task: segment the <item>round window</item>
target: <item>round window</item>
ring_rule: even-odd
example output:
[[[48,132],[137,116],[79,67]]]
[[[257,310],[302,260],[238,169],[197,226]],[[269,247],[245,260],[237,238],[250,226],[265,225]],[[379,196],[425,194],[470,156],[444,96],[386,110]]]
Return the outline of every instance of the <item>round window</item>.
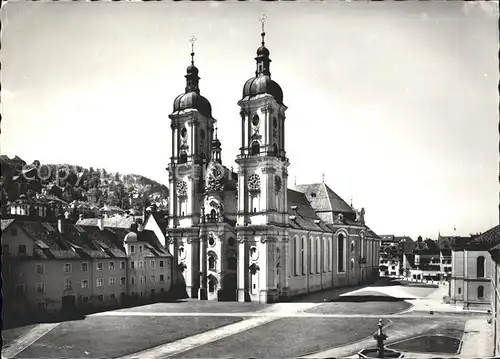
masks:
[[[254,127],[255,125],[255,127],[259,125],[260,121],[259,117],[257,116],[259,115],[254,115],[252,119],[252,123]]]
[[[231,238],[228,239],[228,243],[230,246],[234,246],[235,244],[235,239],[231,237]]]
[[[187,134],[187,129],[184,127],[182,128],[180,133],[182,138],[185,138]]]
[[[208,242],[210,246],[214,246],[215,244],[215,240],[211,235],[208,240]]]

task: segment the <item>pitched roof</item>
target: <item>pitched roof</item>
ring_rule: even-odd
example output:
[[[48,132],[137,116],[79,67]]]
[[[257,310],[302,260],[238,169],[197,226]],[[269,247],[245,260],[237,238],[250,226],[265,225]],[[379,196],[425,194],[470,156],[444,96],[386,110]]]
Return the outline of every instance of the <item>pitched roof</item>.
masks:
[[[496,226],[466,242],[466,247],[472,246],[476,246],[483,247],[488,249],[493,247],[500,243],[500,225]]]
[[[26,234],[33,239],[35,246],[33,256],[39,259],[60,259],[89,258],[125,258],[127,257],[123,243],[123,239],[126,234],[130,233],[130,229],[118,228],[107,228],[102,231],[96,226],[82,226],[65,223],[63,233],[60,233],[56,227],[49,223],[37,221],[23,221],[17,220],[16,222]],[[149,246],[148,255],[155,256],[171,256],[167,249],[163,247],[154,232],[146,230],[139,233],[139,240],[144,241]],[[4,220],[2,220],[2,227],[4,224]]]
[[[355,211],[339,196],[324,183],[296,185],[291,189],[305,194],[315,211],[326,211],[341,212],[355,214]]]
[[[2,219],[1,222],[1,230],[2,232],[8,227],[16,220],[12,219],[5,219],[7,220]]]
[[[288,212],[290,216],[294,216],[295,219],[289,221],[290,227],[298,229],[304,229],[318,231],[330,231],[328,227],[323,223],[317,215],[315,211],[311,206],[304,193],[288,189]],[[291,208],[296,205],[295,209]],[[319,223],[315,223],[315,221],[319,221]]]

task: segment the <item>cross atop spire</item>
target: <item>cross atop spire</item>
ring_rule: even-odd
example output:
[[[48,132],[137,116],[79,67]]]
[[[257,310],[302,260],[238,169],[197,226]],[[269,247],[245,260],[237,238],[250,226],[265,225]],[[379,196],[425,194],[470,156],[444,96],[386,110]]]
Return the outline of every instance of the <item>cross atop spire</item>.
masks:
[[[218,129],[216,124],[215,127],[215,139],[219,139],[217,137],[217,133]]]
[[[191,42],[192,51],[190,55],[191,55],[191,64],[194,65],[194,54],[195,56],[194,49],[194,43],[196,42],[197,38],[195,36],[191,36],[191,39],[190,37],[189,42]]]
[[[265,35],[264,25],[267,18],[267,15],[263,13],[259,19],[262,25],[262,34],[261,32],[262,40],[262,45],[266,44],[265,43],[265,39],[264,41]]]
[[[324,183],[325,175],[326,174],[322,173],[322,183]]]

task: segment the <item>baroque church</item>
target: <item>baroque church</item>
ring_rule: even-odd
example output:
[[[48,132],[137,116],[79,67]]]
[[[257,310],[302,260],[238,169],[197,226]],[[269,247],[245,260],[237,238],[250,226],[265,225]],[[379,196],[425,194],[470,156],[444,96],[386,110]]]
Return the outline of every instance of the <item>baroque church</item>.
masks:
[[[270,76],[270,53],[265,44],[264,22],[262,24],[262,44],[257,50],[255,75],[244,83],[242,96],[239,102],[241,122],[241,146],[235,160],[238,166],[237,173],[222,164],[220,144],[210,102],[200,94],[198,70],[194,63],[194,49],[191,53],[191,65],[187,67],[185,91],[174,100],[173,111],[169,116],[171,120],[172,154],[168,168],[170,197],[167,234],[169,248],[174,257],[172,278],[184,281],[188,297],[201,299],[269,303],[285,300],[290,297],[310,292],[371,282],[378,277],[380,239],[364,222],[364,209],[357,212],[324,183],[288,186],[288,169],[290,163],[285,149],[286,109],[282,88]]]

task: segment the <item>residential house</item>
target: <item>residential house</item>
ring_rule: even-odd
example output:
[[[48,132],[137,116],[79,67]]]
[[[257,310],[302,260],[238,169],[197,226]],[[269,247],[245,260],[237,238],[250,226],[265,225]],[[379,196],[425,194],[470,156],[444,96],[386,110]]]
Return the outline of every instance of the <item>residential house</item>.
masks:
[[[450,284],[450,303],[461,304],[465,307],[476,307],[491,308],[494,301],[494,296],[492,284],[492,278],[495,274],[496,267],[492,263],[492,258],[489,251],[493,247],[500,243],[500,226],[497,226],[481,234],[468,239],[458,238],[452,243],[452,274]]]
[[[153,275],[159,279],[144,288],[142,299],[154,300],[171,289],[172,255],[163,247],[153,232],[145,230],[139,231],[138,226],[134,224],[128,229],[106,228],[99,226],[82,226],[70,224],[66,219],[60,219],[55,223],[10,219],[2,221],[2,259],[4,306],[12,316],[26,314],[26,315],[64,311],[70,312],[96,310],[107,307],[117,307],[125,304],[135,297],[135,289],[130,284],[130,262],[136,262],[136,257],[129,249],[129,239],[134,237],[142,248],[142,260],[147,261],[150,268],[144,274],[151,279]]]

